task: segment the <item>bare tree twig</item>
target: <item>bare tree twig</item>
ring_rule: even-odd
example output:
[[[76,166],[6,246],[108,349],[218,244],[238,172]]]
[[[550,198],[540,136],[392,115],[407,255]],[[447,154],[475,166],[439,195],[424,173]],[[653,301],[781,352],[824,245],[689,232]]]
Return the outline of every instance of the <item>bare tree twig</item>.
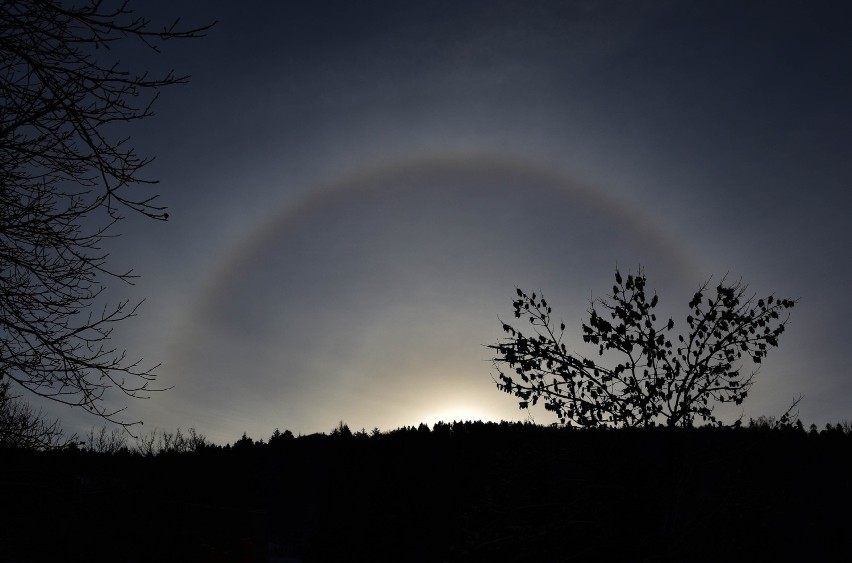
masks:
[[[161,88],[186,82],[189,77],[169,72],[162,76],[135,73],[97,58],[120,41],[137,40],[156,53],[164,40],[203,37],[212,25],[183,29],[176,23],[156,30],[150,20],[135,15],[126,2],[111,6],[95,0],[67,7],[57,0],[0,0],[0,285],[0,381],[13,382],[30,393],[82,408],[95,415],[126,427],[134,424],[118,417],[124,408],[110,408],[104,403],[109,390],[131,397],[148,397],[157,366],[146,366],[109,344],[114,325],[135,315],[139,306],[126,301],[94,311],[109,279],[132,283],[134,273],[110,270],[102,245],[125,208],[159,221],[169,217],[155,196],[133,193],[134,185],[157,183],[141,174],[151,158],[139,155],[125,137],[115,136],[116,126],[148,118]]]

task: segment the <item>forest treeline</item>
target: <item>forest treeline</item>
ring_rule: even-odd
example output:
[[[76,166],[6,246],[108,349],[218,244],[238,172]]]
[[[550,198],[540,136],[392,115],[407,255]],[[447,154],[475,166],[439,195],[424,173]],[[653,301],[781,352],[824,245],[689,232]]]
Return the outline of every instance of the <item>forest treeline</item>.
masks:
[[[82,441],[87,445],[44,451],[4,448],[1,476],[5,499],[0,541],[6,561],[86,560],[91,561],[299,561],[366,560],[427,561],[716,560],[799,559],[843,560],[852,554],[848,539],[852,437],[849,423],[807,429],[801,425],[778,427],[772,419],[761,419],[737,428],[669,428],[572,430],[521,423],[462,422],[403,428],[386,432],[351,431],[343,422],[329,433],[300,436],[277,431],[265,441],[244,437],[224,446],[213,444],[194,431],[159,434],[147,451],[110,442],[110,432],[93,432]]]

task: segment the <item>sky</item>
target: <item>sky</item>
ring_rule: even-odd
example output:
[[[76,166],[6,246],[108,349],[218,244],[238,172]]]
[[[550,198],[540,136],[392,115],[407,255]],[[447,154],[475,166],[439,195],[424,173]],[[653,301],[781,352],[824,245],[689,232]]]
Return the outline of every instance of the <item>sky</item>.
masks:
[[[111,398],[148,429],[194,428],[220,444],[242,435],[267,439],[275,427],[301,434],[331,430],[341,420],[354,429],[387,429],[441,420],[527,420],[515,398],[496,390],[488,345],[503,337],[500,319],[511,319],[515,287],[543,293],[566,325],[573,351],[587,353],[580,328],[591,298],[606,296],[616,267],[625,272],[643,268],[664,312],[682,328],[692,294],[706,279],[742,279],[754,292],[799,299],[778,348],[771,351],[743,408],[719,410],[728,417],[780,416],[800,393],[802,422],[823,424],[852,418],[851,300],[845,299],[852,268],[847,220],[852,180],[852,14],[844,2],[680,2],[514,1],[346,2],[304,1],[253,4],[214,2],[136,2],[137,11],[162,24],[179,17],[187,26],[218,22],[205,39],[166,43],[160,56],[129,49],[123,61],[129,68],[174,69],[193,76],[189,84],[164,90],[151,118],[126,129],[140,153],[157,157],[147,170],[171,216],[167,224],[128,216],[109,245],[115,269],[133,268],[140,277],[135,286],[111,285],[109,298],[146,299],[137,317],[117,327],[113,340],[132,356],[160,363],[158,384],[171,389],[141,401]],[[83,432],[101,422],[61,405],[43,405],[69,429]],[[530,413],[538,424],[555,422],[546,412]]]

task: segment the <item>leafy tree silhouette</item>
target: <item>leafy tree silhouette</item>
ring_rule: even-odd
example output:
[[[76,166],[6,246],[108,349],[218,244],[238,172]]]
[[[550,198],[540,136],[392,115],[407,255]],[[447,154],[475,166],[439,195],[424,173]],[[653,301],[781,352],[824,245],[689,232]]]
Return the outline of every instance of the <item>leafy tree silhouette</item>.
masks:
[[[247,432],[244,432],[241,437],[241,438],[234,442],[232,448],[236,451],[247,451],[253,448],[255,444],[254,440],[247,436]]]
[[[103,59],[121,43],[136,40],[156,53],[163,40],[202,37],[210,26],[182,30],[176,24],[156,30],[148,19],[134,15],[126,3],[108,4],[94,0],[68,5],[56,0],[5,1],[0,8],[0,214],[0,380],[11,381],[31,393],[80,408],[112,422],[127,424],[115,417],[122,409],[109,409],[102,399],[107,389],[114,388],[130,397],[143,396],[155,376],[152,371],[107,344],[114,324],[135,315],[138,306],[126,301],[86,314],[104,290],[105,278],[131,282],[134,274],[110,269],[101,244],[126,209],[160,221],[169,219],[165,209],[154,202],[156,197],[129,191],[135,185],[157,183],[141,174],[151,159],[139,155],[127,142],[125,126],[152,115],[152,106],[161,88],[186,82],[189,78],[171,73],[154,77]]]
[[[341,420],[335,428],[331,432],[331,436],[339,437],[344,438],[351,438],[353,434],[347,424],[346,424]]]
[[[696,419],[722,425],[713,413],[715,403],[743,403],[760,366],[744,376],[740,362],[743,358],[759,364],[784,330],[795,301],[773,297],[756,298],[742,282],[728,283],[724,277],[711,293],[708,281],[701,285],[689,303],[690,313],[685,320],[690,332],[670,340],[675,324],[672,319],[660,324],[654,311],[659,301],[655,293],[649,301],[646,296],[646,278],[641,268],[638,273],[624,278],[617,269],[610,299],[592,300],[589,323],[582,325],[584,341],[598,347],[599,356],[608,358],[617,354],[622,360],[607,365],[578,354],[569,353],[563,339],[565,324],[555,325],[551,318],[552,310],[543,296],[518,290],[513,304],[515,318],[527,318],[536,334],[528,336],[505,322],[501,326],[509,337],[487,347],[496,351],[494,363],[500,377],[495,382],[500,390],[518,397],[521,409],[543,400],[546,409],[555,413],[561,424],[583,427],[601,427],[647,426],[663,420],[668,426],[692,426]]]
[[[268,441],[268,445],[272,447],[278,447],[283,445],[295,439],[291,431],[285,429],[283,433],[277,428],[275,428]]]

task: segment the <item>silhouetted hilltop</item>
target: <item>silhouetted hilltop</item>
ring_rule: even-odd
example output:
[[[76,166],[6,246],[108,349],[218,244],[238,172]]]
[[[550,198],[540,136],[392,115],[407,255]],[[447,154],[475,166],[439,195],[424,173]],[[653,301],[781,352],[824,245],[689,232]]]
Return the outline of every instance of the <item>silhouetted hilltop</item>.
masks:
[[[5,449],[0,477],[5,493],[0,542],[4,547],[2,561],[86,560],[91,561],[293,561],[366,560],[422,561],[719,560],[793,559],[842,560],[851,556],[848,509],[852,496],[849,480],[852,435],[838,427],[819,432],[793,428],[726,428],[615,430],[565,430],[526,424],[472,422],[403,428],[385,433],[352,432],[342,424],[331,433],[296,437],[278,432],[266,443],[245,437],[226,447],[200,443],[194,452],[168,452],[146,456],[126,450],[108,454],[77,450],[39,452]]]

